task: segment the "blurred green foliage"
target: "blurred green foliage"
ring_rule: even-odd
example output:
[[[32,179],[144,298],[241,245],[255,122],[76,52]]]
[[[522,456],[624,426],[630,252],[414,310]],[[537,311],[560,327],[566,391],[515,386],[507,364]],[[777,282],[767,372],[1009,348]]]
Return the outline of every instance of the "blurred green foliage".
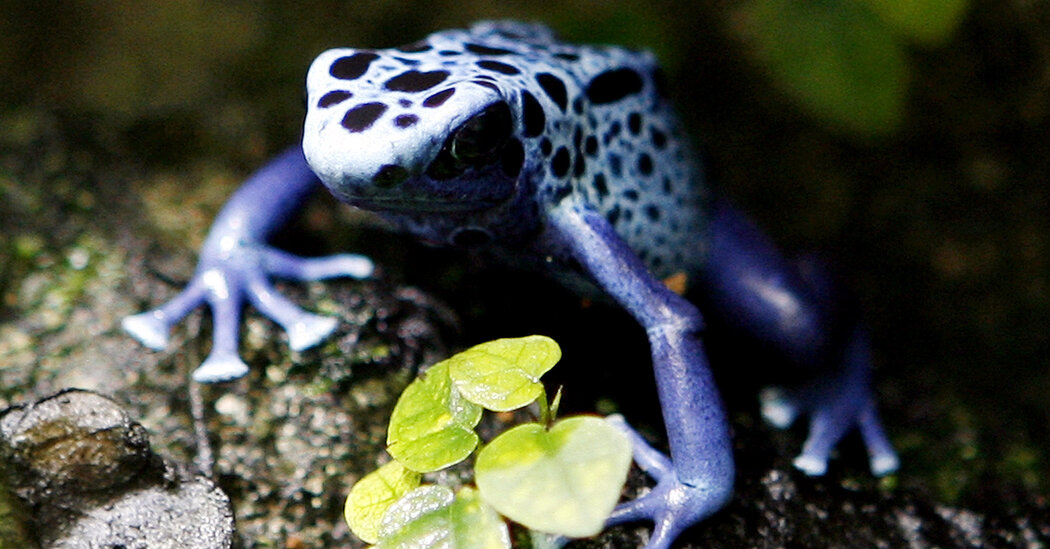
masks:
[[[967,7],[967,0],[792,0],[753,0],[742,7],[743,32],[754,48],[757,58],[778,86],[808,112],[833,128],[857,137],[884,135],[898,129],[903,119],[912,69],[908,57],[908,47],[914,44],[933,46],[944,43],[957,27]]]
[[[968,11],[969,0],[864,0],[863,4],[867,6],[885,22],[891,29],[900,34],[903,38],[920,44],[934,46],[941,45],[950,39]]]

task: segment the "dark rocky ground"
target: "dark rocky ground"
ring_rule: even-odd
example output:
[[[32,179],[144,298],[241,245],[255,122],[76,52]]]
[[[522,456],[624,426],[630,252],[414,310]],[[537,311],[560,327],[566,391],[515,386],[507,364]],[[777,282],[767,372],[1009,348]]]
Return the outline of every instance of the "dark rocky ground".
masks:
[[[858,440],[847,440],[826,478],[809,480],[789,467],[805,433],[775,431],[760,423],[754,396],[765,381],[750,373],[772,362],[711,334],[712,351],[732,414],[739,465],[738,493],[729,508],[684,536],[681,547],[1044,547],[1050,540],[1047,486],[1050,407],[1050,216],[1050,5],[1044,2],[978,3],[949,45],[911,52],[915,71],[905,124],[895,135],[861,143],[823,130],[773,91],[733,36],[728,3],[677,12],[673,2],[641,15],[630,4],[547,4],[502,14],[547,19],[579,38],[650,44],[667,57],[676,95],[723,188],[757,216],[788,249],[829,249],[855,286],[875,334],[881,411],[904,465],[894,478],[871,480]],[[88,536],[53,537],[144,486],[209,485],[192,468],[209,457],[198,453],[187,374],[209,349],[209,319],[198,312],[175,332],[170,351],[152,353],[119,332],[119,319],[169,298],[193,271],[194,252],[221,202],[253,167],[296,137],[300,77],[313,54],[331,45],[403,43],[435,29],[499,13],[466,2],[418,12],[411,1],[366,9],[321,2],[290,15],[276,6],[142,8],[116,1],[105,6],[70,3],[58,11],[0,2],[8,16],[0,32],[0,244],[0,407],[27,405],[71,386],[103,393],[149,436],[137,479],[119,483],[121,493],[68,496],[80,508],[58,505],[8,462],[6,495],[0,499],[0,546],[92,547]],[[346,319],[335,338],[315,350],[293,355],[274,326],[249,312],[242,347],[253,372],[241,382],[200,389],[216,477],[236,516],[237,547],[354,547],[340,514],[346,491],[357,477],[375,467],[390,405],[417,365],[433,362],[457,348],[495,337],[544,333],[562,342],[566,358],[549,376],[564,386],[568,410],[619,410],[658,441],[661,433],[644,339],[628,319],[600,304],[586,305],[546,281],[522,274],[480,268],[472,258],[433,250],[388,235],[321,197],[279,242],[304,255],[349,250],[371,254],[384,270],[376,280],[284,287],[299,302]],[[637,546],[645,528],[620,528],[598,544],[609,547]]]

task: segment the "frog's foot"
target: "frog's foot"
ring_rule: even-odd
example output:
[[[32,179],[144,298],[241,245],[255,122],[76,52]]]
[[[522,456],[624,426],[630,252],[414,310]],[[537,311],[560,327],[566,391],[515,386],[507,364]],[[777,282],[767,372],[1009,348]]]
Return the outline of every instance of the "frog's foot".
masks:
[[[309,281],[344,276],[363,279],[374,271],[371,261],[361,256],[346,254],[317,258],[302,258],[265,246],[245,246],[227,252],[220,261],[202,253],[201,265],[187,287],[169,302],[154,310],[124,318],[121,325],[128,333],[148,347],[162,351],[167,345],[171,328],[196,307],[206,303],[212,311],[215,334],[213,347],[209,355],[192,376],[197,382],[219,382],[238,378],[248,373],[248,367],[238,356],[238,337],[241,307],[246,300],[285,329],[291,349],[298,351],[314,346],[330,334],[337,325],[337,319],[306,312],[277,292],[267,279],[271,276],[303,281]]]
[[[802,387],[792,389],[772,388],[764,390],[760,396],[762,415],[767,422],[779,428],[787,428],[802,414],[809,414],[809,434],[801,453],[794,461],[795,467],[812,476],[821,476],[827,471],[827,463],[832,451],[844,435],[854,426],[859,429],[869,454],[869,466],[874,475],[883,476],[896,471],[899,466],[899,460],[882,427],[870,386],[870,358],[865,335],[859,330],[845,350],[843,371],[822,377]]]
[[[732,475],[724,482],[713,482],[706,486],[691,486],[680,481],[669,458],[651,446],[619,416],[611,416],[608,420],[622,430],[631,440],[635,463],[658,483],[651,491],[636,499],[619,505],[607,521],[607,526],[640,520],[648,520],[654,522],[654,530],[645,549],[667,549],[685,529],[720,510],[732,498]]]

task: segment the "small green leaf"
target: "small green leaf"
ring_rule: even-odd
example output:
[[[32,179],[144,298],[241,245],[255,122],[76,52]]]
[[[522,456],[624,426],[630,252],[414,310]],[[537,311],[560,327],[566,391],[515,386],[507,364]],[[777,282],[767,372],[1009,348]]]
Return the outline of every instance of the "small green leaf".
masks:
[[[436,485],[425,485],[414,489],[389,506],[379,525],[379,540],[388,539],[396,535],[407,526],[428,514],[441,510],[445,510],[454,500],[454,493],[450,488]]]
[[[865,0],[872,10],[896,30],[913,41],[929,45],[941,44],[951,37],[962,21],[969,7],[969,0]]]
[[[375,543],[379,538],[380,521],[389,507],[405,494],[420,484],[420,474],[404,468],[398,461],[391,461],[359,480],[352,488],[347,498],[344,509],[344,518],[350,529],[356,536],[369,543]]]
[[[902,120],[909,77],[909,68],[903,45],[891,29],[865,5],[847,0],[813,2],[804,0],[753,0],[743,5],[742,14],[747,36],[754,46],[757,55],[777,85],[803,108],[835,129],[861,137],[885,134],[897,128]]]
[[[511,549],[508,529],[499,515],[479,498],[477,492],[470,488],[463,488],[454,496],[449,488],[437,486],[423,486],[408,494],[388,510],[388,516],[383,519],[383,534],[374,549],[400,549],[411,548],[444,549]]]
[[[489,505],[482,500],[477,490],[465,486],[458,493],[451,509],[451,519],[456,548],[461,549],[471,548],[486,549],[509,549],[511,545],[507,526],[500,515]]]
[[[549,430],[535,423],[518,426],[499,436],[478,453],[476,467],[476,481],[483,499],[502,514],[534,530],[574,537],[592,536],[598,533],[618,500],[631,462],[631,446],[626,436],[603,419],[591,416],[576,416],[559,421]]]
[[[476,447],[479,440],[473,429],[479,423],[483,409],[464,399],[448,377],[449,361],[443,361],[433,366],[421,377],[412,382],[402,394],[393,410],[388,430],[387,444],[389,453],[408,468],[420,472],[429,472],[442,469],[465,459]]]
[[[548,337],[535,335],[521,338],[500,339],[475,346],[450,358],[449,374],[456,387],[466,399],[493,411],[509,411],[525,406],[536,400],[542,393],[543,387],[539,380],[541,376],[552,368],[562,356],[558,344]]]

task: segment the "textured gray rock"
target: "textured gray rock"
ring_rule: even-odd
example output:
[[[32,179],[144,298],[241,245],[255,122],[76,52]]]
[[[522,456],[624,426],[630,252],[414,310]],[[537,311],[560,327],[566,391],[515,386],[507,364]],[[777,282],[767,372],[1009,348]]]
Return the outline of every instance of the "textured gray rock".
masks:
[[[17,493],[24,499],[36,502],[77,493],[106,491],[127,483],[150,463],[148,436],[142,426],[134,422],[112,400],[90,392],[72,390],[62,392],[29,405],[11,407],[0,416],[0,438],[10,461]]]
[[[112,400],[95,393],[75,389],[63,391],[28,405],[19,405],[0,412],[0,458],[7,472],[8,492],[23,511],[21,524],[28,528],[41,548],[180,548],[223,549],[232,546],[233,516],[228,497],[207,478],[184,471],[151,452],[146,431]],[[25,509],[33,509],[26,520]]]

